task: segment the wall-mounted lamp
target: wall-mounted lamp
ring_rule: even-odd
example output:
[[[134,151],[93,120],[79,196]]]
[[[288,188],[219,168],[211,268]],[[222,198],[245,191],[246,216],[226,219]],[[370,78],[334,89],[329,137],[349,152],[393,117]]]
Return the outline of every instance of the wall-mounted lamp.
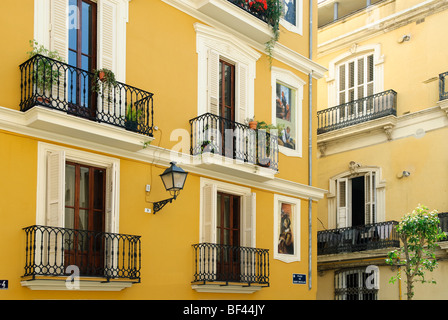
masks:
[[[401,173],[397,174],[397,178],[401,179],[401,178],[405,177],[409,177],[411,173],[408,171],[404,171]]]
[[[171,166],[164,171],[160,176],[164,185],[165,189],[170,192],[172,198],[167,199],[153,203],[153,214],[161,210],[166,204],[170,203],[177,198],[178,194],[183,189],[188,173],[179,167],[177,167],[175,162],[170,162]]]

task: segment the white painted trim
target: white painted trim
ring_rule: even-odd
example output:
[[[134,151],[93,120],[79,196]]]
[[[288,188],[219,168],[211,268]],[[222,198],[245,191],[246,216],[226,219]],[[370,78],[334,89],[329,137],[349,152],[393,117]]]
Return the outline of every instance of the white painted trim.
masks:
[[[303,11],[303,0],[296,0],[296,25],[294,25],[282,18],[280,20],[280,24],[286,29],[291,32],[296,33],[300,35],[303,35],[304,12]]]
[[[112,169],[115,181],[110,181],[109,174],[106,177],[106,186],[112,185],[112,190],[109,190],[111,198],[111,206],[107,207],[106,220],[106,226],[111,228],[105,232],[119,233],[119,226],[120,174],[120,160],[114,158],[75,149],[60,146],[39,141],[38,143],[37,166],[38,170],[37,175],[36,214],[36,224],[41,225],[46,225],[46,215],[47,183],[46,179],[47,175],[47,157],[50,152],[57,152],[64,151],[66,160],[89,165],[105,168],[108,173]],[[61,221],[65,220],[63,215]]]
[[[222,23],[199,11],[194,0],[161,0],[166,3],[187,14],[199,20],[203,23],[228,33],[238,38],[243,42],[261,52],[265,52],[265,43],[261,43],[241,33],[240,30],[237,30]],[[327,70],[319,64],[293,50],[278,42],[274,48],[273,57],[277,60],[293,68],[306,74],[312,74],[313,78],[318,79],[322,78]],[[267,29],[269,27],[265,24]]]
[[[39,139],[50,141],[90,150],[94,152],[106,153],[112,156],[126,158],[162,166],[169,167],[172,160],[178,161],[178,164],[191,173],[238,184],[250,186],[259,189],[300,198],[309,199],[317,201],[323,198],[327,190],[325,190],[297,182],[278,178],[271,179],[266,181],[259,181],[244,177],[234,173],[220,172],[196,165],[191,155],[151,145],[144,149],[140,148],[138,151],[134,151],[96,141],[96,139],[87,139],[75,135],[67,134],[66,132],[58,133],[51,132],[43,128],[34,128],[29,126],[27,116],[22,112],[0,106],[0,130],[9,131]],[[103,124],[95,124],[99,126],[104,126],[103,130],[116,130],[110,126]],[[136,134],[142,140],[147,137]],[[124,135],[129,134],[122,130]]]
[[[21,281],[21,286],[26,287],[32,290],[37,290],[78,291],[120,291],[124,289],[132,286],[133,282],[115,281],[108,281],[110,282],[98,281],[87,280],[79,279],[79,288],[71,288],[66,285],[66,278],[59,280],[43,279],[29,280],[25,280]]]
[[[390,32],[396,29],[416,21],[417,20],[439,12],[448,8],[448,2],[444,0],[427,0],[411,7],[395,13],[381,19],[376,20],[357,29],[327,41],[318,45],[318,57],[321,57],[332,52],[339,50],[344,47],[352,45],[354,43],[359,43],[385,32]]]
[[[325,133],[317,136],[318,149],[321,150],[319,156],[328,156],[352,150],[354,150],[395,140],[411,137],[419,138],[427,132],[442,129],[448,127],[448,120],[447,113],[443,110],[442,103],[436,106],[412,113],[403,115],[397,117],[391,116],[369,121],[355,125]]]
[[[274,196],[274,219],[273,223],[274,229],[274,240],[273,244],[274,258],[275,259],[288,263],[296,262],[301,261],[301,245],[300,241],[301,237],[301,227],[300,223],[301,219],[301,200],[276,194]],[[281,214],[279,211],[279,203],[287,203],[291,204],[294,211],[293,214],[294,225],[292,225],[293,230],[294,255],[285,254],[278,253],[278,241],[280,233],[279,231],[280,227],[279,222]]]
[[[271,93],[272,105],[271,120],[273,124],[276,124],[276,83],[280,82],[290,87],[296,91],[296,99],[295,103],[296,107],[296,115],[295,119],[296,125],[296,133],[295,138],[296,146],[295,150],[285,147],[279,145],[279,151],[287,156],[296,157],[302,157],[303,145],[302,147],[303,129],[302,113],[303,101],[303,88],[306,82],[296,75],[288,70],[275,67],[272,67],[271,76],[271,85],[272,95]],[[282,132],[278,132],[279,137]]]
[[[248,67],[247,94],[248,101],[247,102],[246,117],[253,117],[254,111],[254,83],[256,75],[256,61],[262,56],[258,52],[254,50],[234,36],[225,32],[209,27],[199,23],[195,23],[194,26],[196,33],[196,44],[198,56],[198,116],[207,112],[208,76],[208,70],[207,57],[210,50],[217,52],[220,56],[232,61],[237,65],[242,64]],[[239,112],[240,108],[238,98],[235,98],[235,110]],[[239,97],[239,89],[238,85],[234,97]],[[237,119],[240,117],[234,117]]]
[[[256,286],[230,285],[210,284],[207,284],[203,285],[192,285],[192,289],[193,289],[198,292],[203,293],[226,293],[245,294],[249,294],[257,292],[263,288],[264,287],[258,286]]]

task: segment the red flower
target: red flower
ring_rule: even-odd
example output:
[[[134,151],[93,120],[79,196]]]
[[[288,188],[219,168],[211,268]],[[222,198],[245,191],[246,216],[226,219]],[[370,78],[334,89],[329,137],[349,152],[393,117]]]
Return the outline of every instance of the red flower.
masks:
[[[251,0],[249,3],[249,7],[251,10],[258,11],[262,11],[267,10],[267,4],[266,0]]]

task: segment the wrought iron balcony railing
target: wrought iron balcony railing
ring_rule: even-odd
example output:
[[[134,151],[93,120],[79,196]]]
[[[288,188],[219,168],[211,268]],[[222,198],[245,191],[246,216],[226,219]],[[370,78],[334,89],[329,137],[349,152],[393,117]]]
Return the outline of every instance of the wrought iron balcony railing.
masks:
[[[125,279],[140,283],[141,253],[141,247],[140,236],[81,230],[35,225],[24,228],[26,235],[26,257],[24,277],[29,276],[66,276],[72,273],[67,271],[67,266],[74,266],[79,268],[79,276],[100,277],[110,279]]]
[[[226,119],[222,117],[209,113],[205,114],[190,120],[191,134],[191,140],[190,151],[191,155],[198,155],[209,152],[245,162],[273,169],[278,171],[278,139],[277,135],[267,133],[266,130],[251,129],[246,125]]]
[[[318,127],[317,132],[320,134],[339,129],[367,121],[384,117],[390,115],[396,115],[397,103],[397,93],[393,90],[389,90],[384,92],[373,95],[346,103],[330,108],[324,110],[318,111],[317,115],[318,119]]]
[[[398,222],[394,221],[387,221],[389,222],[384,222],[360,226],[335,229],[331,230],[319,231],[317,236],[318,246],[318,255],[342,253],[387,248],[400,246],[400,240],[395,228]]]
[[[439,100],[443,100],[448,99],[448,83],[447,85],[448,72],[446,72],[439,75]]]
[[[247,285],[254,285],[269,286],[269,250],[256,248],[231,246],[218,244],[206,243],[193,244],[194,252],[194,279],[191,283],[225,282],[226,284],[233,283],[241,283]]]
[[[153,94],[120,82],[113,83],[109,85],[96,78],[94,73],[74,67],[62,62],[40,55],[36,55],[20,65],[21,77],[21,98],[20,105],[21,111],[26,111],[38,105],[57,110],[94,121],[105,123],[124,128],[128,130],[150,136],[153,134]]]

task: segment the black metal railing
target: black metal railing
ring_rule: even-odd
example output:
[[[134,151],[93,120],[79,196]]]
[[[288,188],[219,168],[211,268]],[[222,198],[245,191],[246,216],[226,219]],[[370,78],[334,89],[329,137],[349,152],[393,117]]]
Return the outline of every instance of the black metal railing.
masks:
[[[448,212],[443,212],[445,213],[439,213],[438,215],[440,222],[440,227],[442,231],[443,232],[444,232],[448,235]],[[448,236],[446,237],[441,240],[442,241],[448,241]]]
[[[317,132],[320,134],[371,120],[376,119],[390,115],[396,115],[397,105],[397,94],[393,89],[346,103],[330,108],[323,110],[317,112],[318,122],[318,127]]]
[[[21,77],[21,98],[20,105],[21,111],[26,111],[35,106],[42,106],[58,110],[94,121],[105,123],[120,127],[149,136],[153,135],[153,94],[129,85],[119,82],[109,84],[98,79],[94,73],[74,67],[62,62],[40,55],[36,55],[20,65]]]
[[[199,155],[208,152],[224,156],[228,158],[242,161],[273,169],[278,171],[278,137],[273,132],[272,134],[260,129],[252,129],[248,126],[210,113],[209,112],[190,120],[191,135],[190,150],[191,155]]]
[[[439,100],[443,100],[448,99],[448,86],[447,84],[448,72],[446,72],[439,75]]]
[[[341,253],[348,252],[355,252],[367,250],[379,249],[393,247],[399,247],[400,243],[399,237],[395,228],[398,222],[394,221],[389,221],[387,222],[383,222],[353,227],[342,228],[330,230],[319,231],[317,236],[318,246],[318,255]]]
[[[26,235],[26,259],[24,276],[65,276],[72,273],[67,271],[68,266],[76,266],[79,270],[79,276],[88,276],[103,277],[109,279],[129,279],[136,282],[140,282],[141,255],[141,247],[140,236],[92,231],[37,225],[24,228]]]
[[[228,284],[229,282],[242,283],[249,285],[256,284],[254,285],[269,286],[269,250],[256,248],[233,246],[209,243],[193,244],[194,252],[194,276],[193,283],[224,282]]]
[[[242,0],[226,0],[229,2],[239,7],[245,11],[256,17],[264,22],[268,23],[269,22],[265,10],[257,10],[250,5],[250,1]],[[272,5],[268,3],[267,3],[267,5]]]

